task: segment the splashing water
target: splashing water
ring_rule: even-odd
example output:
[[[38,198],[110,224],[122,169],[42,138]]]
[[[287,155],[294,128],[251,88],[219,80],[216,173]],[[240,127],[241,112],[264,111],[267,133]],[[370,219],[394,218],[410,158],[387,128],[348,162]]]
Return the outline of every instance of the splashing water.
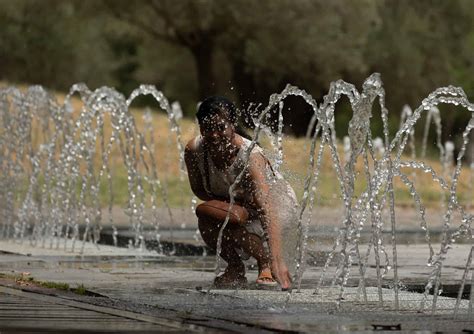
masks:
[[[139,133],[128,107],[138,95],[151,94],[162,109],[168,113],[171,131],[175,132],[182,166],[183,148],[180,141],[180,132],[173,113],[166,98],[152,86],[142,86],[133,92],[128,100],[114,89],[104,87],[91,91],[81,83],[73,86],[62,104],[40,87],[34,86],[24,93],[14,88],[0,89],[2,121],[0,144],[2,151],[2,176],[1,183],[5,190],[0,194],[7,204],[3,209],[1,233],[3,238],[12,238],[23,243],[27,237],[30,244],[59,248],[61,240],[65,249],[75,250],[77,241],[82,241],[81,254],[86,241],[92,241],[97,245],[100,237],[102,217],[102,209],[99,196],[101,189],[105,189],[109,196],[108,207],[109,222],[113,229],[113,238],[116,245],[118,232],[111,217],[114,203],[114,170],[120,165],[126,169],[128,197],[124,211],[134,234],[133,248],[145,249],[144,220],[146,202],[149,198],[156,238],[159,243],[159,226],[156,213],[156,199],[160,190],[167,208],[166,194],[158,177],[154,154],[153,129],[150,115],[145,115],[144,123],[150,138],[146,140],[146,134]],[[77,116],[73,114],[73,95],[78,95],[80,108]],[[18,194],[16,189],[24,189],[23,201],[15,204]],[[16,204],[19,210],[14,210]]]
[[[413,111],[406,105],[402,112],[399,131],[390,137],[383,85],[379,75],[374,73],[364,82],[361,92],[352,84],[339,80],[331,83],[329,91],[319,105],[309,93],[289,84],[281,93],[270,96],[268,105],[253,119],[255,126],[252,140],[243,157],[247,162],[254,147],[262,136],[268,136],[272,147],[272,161],[276,171],[284,171],[283,102],[289,96],[300,96],[311,106],[312,113],[306,137],[309,142],[306,173],[295,219],[286,227],[298,240],[285,250],[292,255],[288,260],[298,290],[304,274],[312,216],[321,189],[320,180],[326,151],[336,178],[338,196],[343,207],[338,234],[328,255],[315,288],[315,294],[325,285],[329,267],[334,259],[337,263],[331,284],[338,287],[338,305],[343,302],[346,285],[354,267],[359,277],[359,292],[367,302],[366,284],[371,253],[374,258],[379,303],[383,304],[382,280],[393,274],[394,309],[399,309],[399,291],[395,202],[395,178],[408,191],[417,209],[420,228],[425,233],[428,249],[427,263],[431,271],[425,287],[424,299],[420,308],[424,309],[430,289],[434,287],[436,295],[441,286],[441,271],[449,249],[462,236],[471,236],[472,196],[468,207],[463,206],[458,195],[458,181],[474,123],[474,107],[460,88],[450,86],[436,89]],[[106,206],[116,245],[118,232],[112,217],[115,192],[114,173],[118,165],[126,170],[127,198],[124,210],[134,236],[131,247],[145,249],[145,211],[150,209],[154,237],[160,245],[161,232],[157,198],[161,197],[171,221],[175,219],[168,201],[166,177],[161,177],[156,161],[153,120],[149,113],[144,114],[144,131],[139,130],[129,109],[133,100],[141,95],[151,95],[168,115],[170,130],[176,140],[180,170],[184,174],[183,146],[178,121],[182,114],[179,104],[170,105],[166,97],[153,86],[142,85],[127,98],[113,89],[105,87],[92,91],[81,83],[73,86],[62,104],[39,86],[30,87],[26,93],[12,87],[0,90],[0,165],[1,237],[44,247],[59,247],[62,241],[64,249],[75,249],[76,243],[90,241],[98,244],[103,220],[102,206]],[[444,211],[441,247],[435,253],[426,220],[426,210],[416,184],[420,174],[426,174],[440,190]],[[462,142],[456,157],[452,145],[441,141],[441,111],[436,107],[440,104],[460,105],[471,113],[471,118],[462,134]],[[342,149],[336,137],[335,114],[336,106],[342,97],[347,97],[353,111]],[[440,154],[441,172],[425,163],[429,132],[432,122],[436,129],[436,146]],[[420,121],[422,114],[426,114],[421,151],[418,160],[415,143],[415,125]],[[379,110],[383,127],[382,138],[372,136],[371,121],[375,109]],[[221,228],[217,244],[217,273],[220,273],[222,234],[228,222],[228,216]],[[244,176],[243,171],[229,189],[230,203],[234,205],[234,189]],[[459,213],[463,220],[456,229],[452,229],[452,215]],[[384,226],[390,230],[390,252],[382,235]],[[371,230],[367,246],[360,242],[363,229]],[[468,278],[472,251],[462,281],[463,287]],[[107,204],[100,203],[100,193],[105,189],[108,196]],[[277,111],[276,124],[267,124],[271,113]],[[474,179],[474,163],[470,164],[471,181]],[[193,212],[198,200],[194,198],[190,200]],[[436,311],[436,296],[431,306],[432,313]],[[74,107],[76,99],[80,99],[80,110]],[[106,133],[108,122],[112,131]]]
[[[279,94],[272,95],[268,104],[257,119],[252,144],[247,150],[246,159],[262,133],[266,134],[268,128],[263,123],[267,113],[274,109],[289,95],[300,96],[312,107],[314,112],[309,125],[306,138],[311,139],[311,147],[308,158],[308,169],[302,198],[300,202],[297,226],[300,238],[296,246],[299,254],[296,258],[295,282],[299,285],[304,271],[304,258],[306,251],[309,224],[321,169],[322,151],[328,146],[338,182],[345,213],[341,220],[343,225],[329,255],[316,288],[316,293],[323,284],[329,265],[335,257],[338,261],[337,270],[332,282],[340,287],[339,304],[342,300],[353,262],[357,259],[360,279],[359,287],[366,301],[365,280],[369,255],[373,248],[376,264],[377,285],[379,293],[379,302],[383,303],[382,278],[386,276],[389,270],[393,270],[394,309],[399,307],[399,291],[397,254],[394,179],[398,177],[407,188],[415,203],[419,216],[420,227],[424,231],[429,250],[428,265],[434,268],[426,286],[425,299],[431,287],[436,286],[436,295],[440,285],[440,271],[447,252],[453,242],[462,235],[469,234],[473,218],[459,203],[456,190],[462,160],[474,122],[472,117],[463,134],[463,144],[456,159],[458,165],[449,181],[444,170],[440,175],[422,161],[415,161],[416,155],[414,136],[414,128],[422,113],[429,111],[423,140],[422,157],[426,156],[426,143],[430,123],[433,118],[437,129],[438,146],[443,164],[447,161],[445,150],[440,143],[440,114],[435,105],[442,103],[462,105],[472,114],[474,108],[460,88],[450,86],[438,89],[429,95],[415,111],[405,107],[399,131],[390,139],[388,128],[388,111],[385,107],[385,94],[379,75],[375,73],[365,81],[362,91],[358,92],[354,86],[341,80],[332,83],[329,92],[319,107],[310,95],[294,86],[288,86]],[[435,255],[425,217],[426,211],[416,188],[414,173],[419,170],[427,174],[445,191],[449,190],[449,195],[440,250]],[[353,111],[353,116],[349,124],[349,136],[344,141],[344,159],[340,158],[335,135],[334,110],[342,95],[348,97]],[[373,104],[378,98],[383,126],[383,139],[372,138],[370,126]],[[356,195],[355,184],[357,176],[355,165],[360,156],[364,162],[364,173],[366,188]],[[364,256],[360,250],[359,241],[362,228],[370,224],[372,236]],[[382,236],[382,229],[386,222],[390,226],[392,253],[390,261]],[[449,236],[450,220],[453,210],[460,211],[463,224]],[[406,145],[410,148],[411,161],[403,161]],[[304,221],[304,212],[307,208],[310,212]],[[405,169],[412,169],[411,180]],[[233,204],[232,186],[229,193]],[[431,308],[436,309],[436,297]],[[316,147],[320,147],[315,161]],[[388,218],[382,213],[388,209]]]

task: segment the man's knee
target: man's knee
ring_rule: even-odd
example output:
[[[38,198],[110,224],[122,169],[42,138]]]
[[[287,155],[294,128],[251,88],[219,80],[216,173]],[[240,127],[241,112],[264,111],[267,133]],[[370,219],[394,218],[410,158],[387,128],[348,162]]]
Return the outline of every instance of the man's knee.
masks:
[[[217,226],[211,222],[208,221],[202,218],[198,219],[198,226],[201,236],[204,241],[209,247],[214,248],[216,247],[217,239],[219,231]]]
[[[222,226],[222,221],[221,223],[210,221],[206,219],[198,218],[198,226],[201,236],[208,246],[215,248],[216,246],[219,233]],[[240,246],[242,233],[239,233],[242,228],[243,227],[233,226],[229,223],[226,227],[222,238],[223,244],[231,244],[234,246]]]
[[[204,232],[208,233],[212,233],[219,229],[219,227],[220,227],[218,223],[208,219],[202,218],[198,218],[198,227],[201,233]]]

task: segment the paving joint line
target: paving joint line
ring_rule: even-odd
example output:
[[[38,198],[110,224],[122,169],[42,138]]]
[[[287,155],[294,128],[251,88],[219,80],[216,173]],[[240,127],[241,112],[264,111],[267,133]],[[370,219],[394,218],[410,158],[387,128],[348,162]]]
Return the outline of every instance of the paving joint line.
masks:
[[[11,295],[33,299],[39,301],[43,301],[87,310],[139,321],[151,323],[175,329],[183,329],[183,327],[188,327],[185,322],[181,322],[173,320],[159,318],[152,316],[142,314],[118,309],[94,305],[74,300],[67,299],[57,296],[51,296],[35,292],[25,291],[21,289],[17,289],[3,286],[0,285],[0,293],[3,293]],[[187,329],[191,330],[193,329],[189,328]]]

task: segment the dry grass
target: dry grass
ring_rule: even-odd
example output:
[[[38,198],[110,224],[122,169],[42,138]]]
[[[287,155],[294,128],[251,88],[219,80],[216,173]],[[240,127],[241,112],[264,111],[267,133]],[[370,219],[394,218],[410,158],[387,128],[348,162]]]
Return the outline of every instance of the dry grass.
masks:
[[[170,131],[169,121],[165,113],[160,110],[152,110],[152,132],[146,129],[143,117],[145,113],[143,109],[132,108],[131,113],[135,120],[137,128],[144,134],[148,144],[154,143],[153,151],[159,176],[171,206],[189,206],[192,195],[185,175],[180,172],[176,136],[176,132]],[[285,162],[281,170],[287,179],[291,182],[299,196],[301,196],[308,167],[310,144],[306,139],[286,137],[283,144],[284,158]],[[328,146],[324,151],[318,186],[317,199],[322,206],[341,206],[339,185]],[[128,196],[127,183],[127,174],[118,145],[114,145],[110,159],[113,177],[114,199],[115,204],[125,204]],[[433,181],[429,174],[418,172],[414,174],[407,170],[407,174],[413,181],[426,207],[439,207],[442,196],[439,184]],[[472,182],[470,171],[466,165],[461,174],[458,194],[462,203],[467,204],[471,202],[474,195],[468,183]],[[413,201],[408,190],[398,177],[395,181],[395,193],[397,205],[406,206],[413,206]],[[187,118],[180,121],[181,141],[184,145],[198,133],[195,123]],[[366,188],[362,159],[358,159],[356,173],[357,178],[356,187],[356,194]],[[73,118],[77,119],[81,113],[82,103],[77,97],[72,100],[74,109]],[[102,203],[107,203],[109,198],[108,187],[104,179],[100,189]],[[110,117],[106,114],[105,119],[104,135],[106,139],[110,138],[112,132]],[[441,165],[436,159],[426,161],[437,173],[441,173]],[[44,136],[41,132],[33,132],[34,147],[38,147]],[[66,94],[60,93],[54,93],[59,103],[63,103]],[[96,154],[95,162],[97,171],[102,164],[100,154]],[[151,165],[150,157],[145,155],[145,161]],[[268,141],[263,140],[264,146],[269,149]],[[97,152],[100,152],[100,142],[97,140]],[[159,205],[163,205],[162,196],[159,196]],[[85,171],[85,163],[80,168]],[[143,165],[139,169],[145,172]],[[341,159],[344,155],[339,151]]]

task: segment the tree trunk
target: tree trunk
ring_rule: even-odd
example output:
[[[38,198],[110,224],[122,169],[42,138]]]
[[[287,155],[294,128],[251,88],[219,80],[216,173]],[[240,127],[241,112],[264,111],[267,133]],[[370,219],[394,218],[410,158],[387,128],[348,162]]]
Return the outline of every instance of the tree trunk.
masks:
[[[232,62],[232,80],[235,86],[238,97],[239,102],[242,107],[246,107],[249,103],[253,102],[257,102],[255,84],[254,80],[253,75],[246,71],[245,64],[242,58],[240,57],[237,58],[233,57]]]
[[[215,85],[213,66],[214,50],[214,45],[211,41],[207,40],[206,42],[200,43],[194,47],[191,47],[191,51],[194,58],[196,64],[198,87],[198,97],[200,101],[204,100],[207,97],[215,93],[216,90]]]

